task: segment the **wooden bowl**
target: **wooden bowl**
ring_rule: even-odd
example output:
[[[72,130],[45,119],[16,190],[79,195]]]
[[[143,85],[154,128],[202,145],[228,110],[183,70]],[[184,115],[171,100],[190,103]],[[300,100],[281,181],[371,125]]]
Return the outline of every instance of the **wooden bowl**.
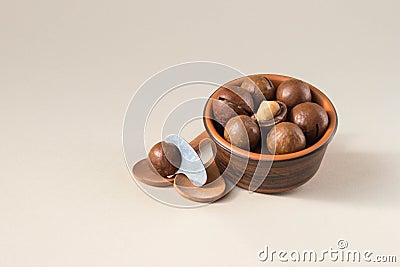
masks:
[[[249,152],[233,146],[224,139],[220,130],[214,123],[210,99],[206,104],[204,111],[203,121],[207,132],[216,145],[217,151],[215,161],[222,175],[242,188],[262,193],[277,193],[287,191],[296,188],[305,183],[313,177],[317,171],[320,165],[328,145],[332,139],[337,129],[338,121],[336,110],[328,97],[315,87],[309,84],[312,94],[312,101],[317,103],[325,109],[329,117],[329,124],[325,133],[318,142],[298,152],[280,155],[272,155]],[[260,74],[271,80],[276,88],[285,80],[292,78],[287,76],[271,74]],[[234,85],[239,86],[245,77],[243,77],[227,83],[225,86],[229,86]],[[253,188],[253,183],[250,189],[252,179],[259,185],[258,188]],[[209,97],[215,99],[214,94]]]

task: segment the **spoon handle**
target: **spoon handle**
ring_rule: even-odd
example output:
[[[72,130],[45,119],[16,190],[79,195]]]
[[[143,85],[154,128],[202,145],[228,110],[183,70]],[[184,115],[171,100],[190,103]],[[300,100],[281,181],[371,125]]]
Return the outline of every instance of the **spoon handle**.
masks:
[[[198,154],[199,150],[199,146],[202,140],[209,138],[208,132],[204,131],[201,133],[196,137],[189,143],[192,148],[193,146],[193,148]]]

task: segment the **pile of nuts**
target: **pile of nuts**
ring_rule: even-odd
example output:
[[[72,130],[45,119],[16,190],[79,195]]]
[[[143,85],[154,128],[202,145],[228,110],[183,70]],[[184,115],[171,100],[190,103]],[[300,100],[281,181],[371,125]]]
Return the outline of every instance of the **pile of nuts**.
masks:
[[[296,152],[314,144],[322,137],[328,127],[329,119],[325,109],[313,101],[311,91],[307,83],[297,79],[289,79],[284,81],[276,88],[268,78],[260,75],[252,75],[245,78],[240,86],[223,86],[216,91],[212,105],[214,119],[223,129],[223,137],[234,146],[257,153],[276,154],[284,154]]]

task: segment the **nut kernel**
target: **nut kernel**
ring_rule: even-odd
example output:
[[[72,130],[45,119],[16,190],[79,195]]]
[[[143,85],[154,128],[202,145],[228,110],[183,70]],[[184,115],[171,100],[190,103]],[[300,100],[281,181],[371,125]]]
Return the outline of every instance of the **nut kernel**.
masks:
[[[275,115],[279,112],[280,108],[280,105],[275,101],[262,101],[255,116],[256,116],[257,120],[260,121],[267,121],[273,119]]]

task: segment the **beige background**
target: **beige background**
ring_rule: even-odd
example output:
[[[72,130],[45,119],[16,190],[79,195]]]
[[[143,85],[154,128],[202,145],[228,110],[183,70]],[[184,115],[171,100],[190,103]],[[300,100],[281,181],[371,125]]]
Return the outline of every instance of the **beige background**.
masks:
[[[268,245],[274,249],[324,249],[335,246],[338,239],[346,239],[351,249],[368,249],[380,254],[396,255],[400,261],[399,249],[400,149],[398,118],[400,42],[399,1],[393,1],[181,1],[149,1],[138,3],[131,1],[10,1],[1,0],[0,5],[0,120],[1,124],[0,175],[0,266],[238,266],[273,265],[257,261],[257,251]],[[125,110],[135,90],[152,74],[170,65],[193,60],[207,60],[221,62],[247,73],[281,73],[301,78],[314,84],[327,93],[337,107],[340,119],[339,130],[327,153],[319,172],[309,183],[290,193],[279,195],[250,194],[243,190],[235,190],[222,201],[200,209],[179,209],[160,204],[143,193],[131,178],[125,165],[122,149],[122,125]]]

